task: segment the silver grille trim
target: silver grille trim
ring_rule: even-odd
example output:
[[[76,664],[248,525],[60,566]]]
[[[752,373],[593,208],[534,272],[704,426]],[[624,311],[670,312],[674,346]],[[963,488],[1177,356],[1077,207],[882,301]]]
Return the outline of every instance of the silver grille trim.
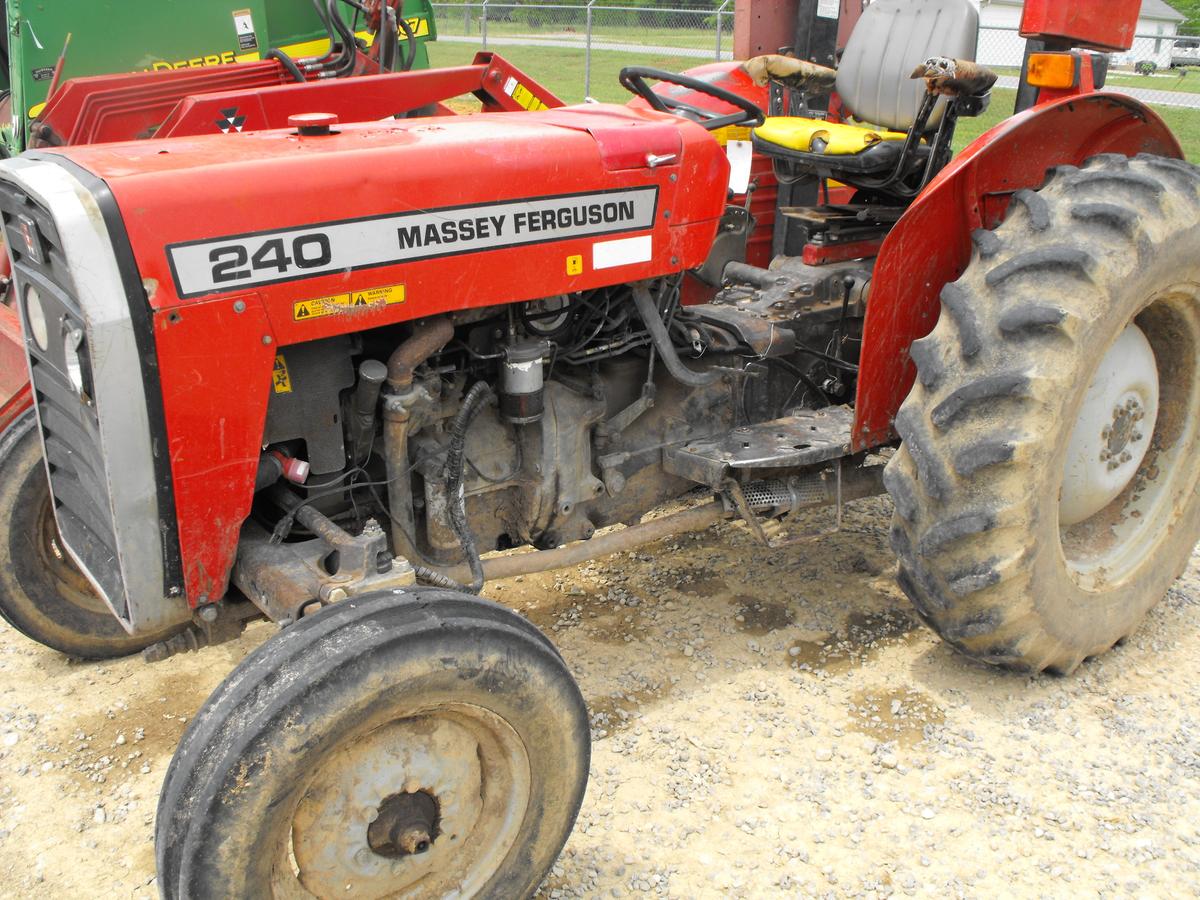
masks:
[[[141,362],[124,287],[111,238],[99,205],[85,185],[66,168],[46,161],[17,158],[0,163],[0,179],[15,186],[52,219],[60,254],[65,258],[70,284],[49,284],[43,274],[21,265],[19,246],[13,262],[18,297],[29,282],[58,292],[64,303],[59,307],[79,316],[90,355],[93,415],[82,415],[69,377],[25,340],[58,523],[64,546],[129,633],[155,632],[190,618],[183,596],[166,597],[163,551],[150,422],[147,414]],[[66,459],[76,463],[69,467],[55,466]]]

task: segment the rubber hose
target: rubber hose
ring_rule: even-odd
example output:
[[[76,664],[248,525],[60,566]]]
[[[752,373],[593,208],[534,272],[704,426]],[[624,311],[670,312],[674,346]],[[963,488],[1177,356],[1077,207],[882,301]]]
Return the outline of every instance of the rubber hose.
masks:
[[[405,34],[408,47],[408,50],[401,64],[401,71],[407,72],[412,70],[416,58],[417,48],[417,41],[415,33],[402,14],[398,15],[398,23],[399,27]]]
[[[650,292],[645,285],[638,284],[633,286],[632,290],[635,306],[649,333],[652,341],[669,373],[679,382],[690,387],[703,387],[713,384],[724,377],[722,372],[712,369],[701,372],[693,371],[680,360],[660,313]]]
[[[471,585],[467,588],[470,593],[478,594],[482,589],[485,579],[481,560],[467,521],[463,481],[466,433],[471,423],[481,408],[493,395],[492,389],[484,382],[477,382],[468,392],[460,408],[452,420],[449,447],[443,469],[443,474],[448,495],[448,513],[452,529],[458,538],[472,577]]]
[[[277,49],[271,49],[265,55],[265,59],[276,59],[280,61],[283,66],[297,83],[304,83],[306,80],[305,76],[296,63],[290,56],[281,50]]]

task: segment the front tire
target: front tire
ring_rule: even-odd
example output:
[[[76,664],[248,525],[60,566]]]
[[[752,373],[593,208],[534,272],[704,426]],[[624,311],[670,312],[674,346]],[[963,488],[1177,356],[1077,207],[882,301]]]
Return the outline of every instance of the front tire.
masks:
[[[591,744],[586,707],[571,675],[549,641],[519,615],[484,600],[452,591],[421,589],[345,600],[290,627],[249,656],[212,695],[189,726],[167,773],[155,824],[158,875],[163,897],[526,897],[533,893],[553,864],[573,826],[586,786]]]
[[[1133,160],[1111,155],[1057,170],[1042,191],[1017,191],[1006,222],[995,231],[976,233],[974,258],[963,277],[942,292],[942,315],[932,335],[912,345],[918,380],[895,420],[903,443],[884,476],[896,506],[892,541],[901,562],[899,582],[927,623],[953,646],[975,658],[1019,670],[1071,672],[1083,659],[1103,652],[1130,634],[1185,567],[1200,533],[1200,170],[1182,161],[1145,156]]]
[[[127,656],[172,635],[178,628],[135,637],[128,634],[68,556],[59,541],[35,414],[29,409],[0,435],[0,616],[21,633],[35,641],[70,656],[86,659],[106,659]]]

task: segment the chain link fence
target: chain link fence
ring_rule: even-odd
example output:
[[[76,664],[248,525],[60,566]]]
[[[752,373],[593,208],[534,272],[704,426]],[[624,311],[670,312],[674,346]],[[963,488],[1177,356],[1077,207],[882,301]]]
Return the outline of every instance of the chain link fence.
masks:
[[[626,96],[617,83],[617,72],[626,65],[644,65],[679,71],[719,59],[733,59],[733,0],[682,8],[584,4],[540,4],[497,2],[434,3],[439,44],[497,51],[557,92],[565,101],[576,102],[588,95],[604,101],[622,100]],[[450,50],[442,55],[461,58],[462,54]]]
[[[480,48],[497,51],[570,103],[587,98],[623,103],[629,96],[618,86],[617,75],[622,67],[640,64],[679,72],[712,61],[733,59],[734,0],[675,0],[676,7],[648,5],[662,0],[626,0],[627,5],[592,2],[531,3],[512,0],[434,3],[439,41],[431,50],[436,65],[466,64]],[[1130,52],[1112,55],[1110,85],[1186,117],[1185,127],[1192,130],[1200,147],[1200,58],[1195,69],[1171,68],[1178,55],[1176,36],[1168,34],[1138,35]],[[1015,29],[984,26],[980,32],[978,60],[1001,73],[1001,88],[1015,88],[1026,44]]]

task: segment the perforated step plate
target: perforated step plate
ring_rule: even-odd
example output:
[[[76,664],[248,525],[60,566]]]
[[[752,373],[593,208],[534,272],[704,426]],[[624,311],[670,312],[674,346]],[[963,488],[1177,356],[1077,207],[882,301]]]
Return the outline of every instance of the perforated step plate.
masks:
[[[715,487],[734,469],[801,468],[844,457],[849,453],[854,412],[850,407],[830,407],[824,409],[800,412],[795,415],[756,425],[739,427],[718,438],[696,440],[665,451],[665,467],[669,473]]]

